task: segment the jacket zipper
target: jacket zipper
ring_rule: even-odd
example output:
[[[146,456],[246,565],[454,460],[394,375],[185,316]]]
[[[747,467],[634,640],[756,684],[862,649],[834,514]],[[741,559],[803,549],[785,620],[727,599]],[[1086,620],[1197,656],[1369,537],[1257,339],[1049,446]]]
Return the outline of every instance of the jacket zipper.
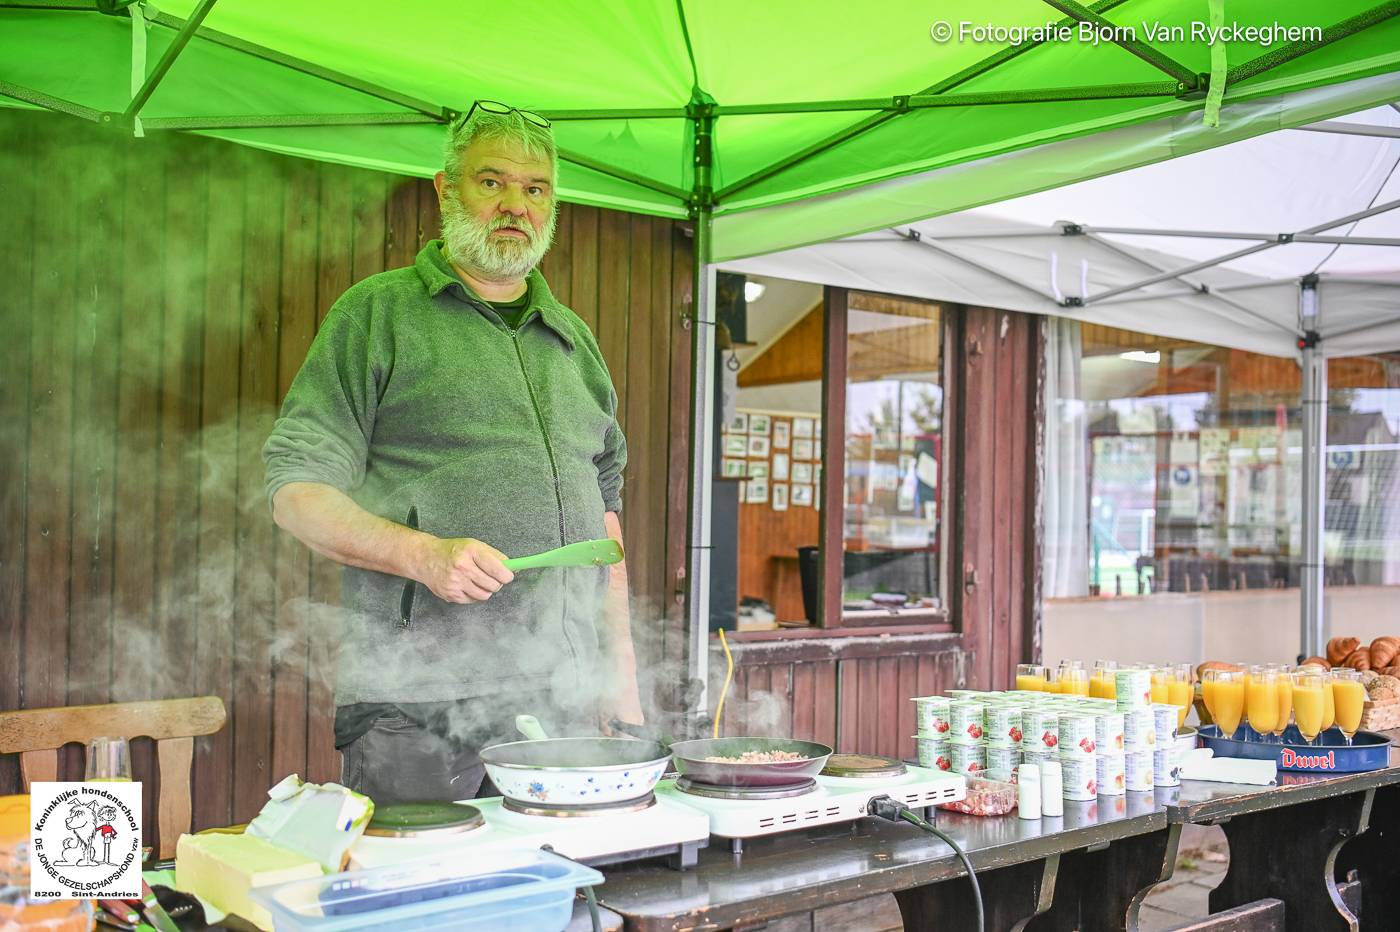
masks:
[[[555,456],[546,426],[539,408],[520,345],[517,330],[511,329],[510,331],[534,413],[542,435],[551,469],[556,499],[559,529],[559,543],[562,547],[566,544],[561,482]]]

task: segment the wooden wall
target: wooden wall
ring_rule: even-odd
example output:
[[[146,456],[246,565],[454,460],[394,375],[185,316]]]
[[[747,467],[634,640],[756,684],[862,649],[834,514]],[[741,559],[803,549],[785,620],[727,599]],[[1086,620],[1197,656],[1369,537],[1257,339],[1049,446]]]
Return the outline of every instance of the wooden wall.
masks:
[[[0,110],[0,312],[2,316],[0,418],[0,521],[0,710],[213,693],[224,699],[231,717],[223,732],[196,743],[194,821],[199,827],[246,820],[258,810],[270,785],[291,771],[317,781],[338,777],[338,758],[331,744],[330,641],[339,570],[273,527],[263,495],[260,451],[280,402],[327,308],[351,283],[408,262],[439,225],[430,182],[281,157],[196,137],[159,134],[137,141],[57,115]],[[658,673],[660,656],[679,649],[672,591],[683,554],[690,334],[677,323],[690,291],[690,242],[674,222],[566,205],[544,270],[557,294],[595,329],[618,390],[632,457],[626,475],[624,524],[642,669]],[[154,813],[154,768],[149,745],[136,747],[136,778],[147,781],[147,813]],[[18,787],[17,761],[0,758],[0,794]],[[81,777],[77,748],[63,755],[63,775]]]

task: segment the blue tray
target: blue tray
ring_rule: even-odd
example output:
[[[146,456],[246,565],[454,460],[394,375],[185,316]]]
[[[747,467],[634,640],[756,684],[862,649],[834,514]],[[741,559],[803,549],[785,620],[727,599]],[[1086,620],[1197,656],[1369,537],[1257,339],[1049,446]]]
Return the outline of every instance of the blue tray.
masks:
[[[1389,765],[1390,739],[1372,732],[1360,731],[1355,734],[1353,745],[1347,746],[1341,732],[1334,728],[1319,736],[1317,745],[1308,745],[1294,726],[1290,725],[1283,735],[1283,743],[1270,743],[1259,740],[1258,733],[1243,724],[1235,734],[1241,737],[1247,734],[1251,740],[1239,740],[1221,737],[1218,726],[1209,725],[1199,728],[1200,745],[1212,749],[1217,756],[1275,761],[1280,771],[1308,773],[1355,773],[1382,769]]]

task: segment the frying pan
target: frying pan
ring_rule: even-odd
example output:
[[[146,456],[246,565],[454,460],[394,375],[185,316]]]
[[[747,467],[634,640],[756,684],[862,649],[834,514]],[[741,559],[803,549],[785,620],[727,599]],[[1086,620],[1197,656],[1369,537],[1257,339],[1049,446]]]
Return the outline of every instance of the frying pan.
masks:
[[[527,805],[592,806],[630,801],[644,796],[652,790],[666,769],[671,753],[657,741],[603,737],[553,738],[537,737],[531,740],[499,744],[482,749],[480,756],[490,778],[505,797]],[[527,726],[521,730],[531,735],[544,734],[532,717],[521,716],[516,721]]]
[[[723,787],[770,787],[798,783],[819,773],[833,752],[832,748],[819,743],[797,740],[750,736],[690,740],[671,742],[669,747],[678,772],[697,782]],[[711,761],[709,757],[738,757],[747,751],[796,753],[799,759],[769,763],[747,763]],[[651,739],[645,730],[613,719],[610,725],[613,730],[636,735],[644,739]]]

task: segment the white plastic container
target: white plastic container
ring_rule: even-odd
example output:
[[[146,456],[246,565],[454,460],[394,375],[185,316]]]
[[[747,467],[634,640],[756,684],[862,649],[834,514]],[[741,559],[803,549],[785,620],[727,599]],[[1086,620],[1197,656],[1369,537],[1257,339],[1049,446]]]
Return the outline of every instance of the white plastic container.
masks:
[[[1094,716],[1095,728],[1095,740],[1098,753],[1121,754],[1125,749],[1125,720],[1124,713],[1113,711],[1096,711]]]
[[[950,703],[949,712],[950,727],[949,736],[954,741],[976,741],[984,737],[986,704],[970,699],[955,699]]]
[[[1025,708],[1023,712],[1023,747],[1027,749],[1036,748],[1054,751],[1058,748],[1058,713],[1045,708]]]
[[[1101,754],[1096,757],[1096,773],[1099,795],[1112,796],[1125,794],[1126,790],[1125,754]]]
[[[1153,789],[1154,781],[1153,751],[1148,750],[1130,751],[1125,754],[1125,782],[1127,790],[1137,792],[1149,792]]]
[[[1140,668],[1126,668],[1115,670],[1115,699],[1116,707],[1120,712],[1151,706],[1151,675],[1149,670]]]
[[[1158,746],[1164,747],[1171,743],[1176,731],[1180,708],[1175,705],[1159,703],[1155,703],[1151,706],[1154,716],[1154,729]]]
[[[1156,745],[1155,714],[1149,706],[1124,712],[1124,733],[1125,739],[1124,752],[1145,751],[1155,750]]]
[[[1040,767],[1034,764],[1022,764],[1017,767],[1018,783],[1018,818],[1030,820],[1037,820],[1041,818],[1041,806],[1042,798]]]
[[[1061,756],[1078,755],[1093,758],[1097,746],[1095,739],[1095,725],[1093,715],[1075,712],[1060,714],[1058,721],[1058,750]]]
[[[1061,756],[1059,762],[1061,766],[1063,785],[1062,794],[1064,799],[1078,801],[1091,801],[1097,798],[1097,779],[1095,759],[1087,756]]]
[[[947,739],[951,726],[949,715],[951,701],[948,697],[934,696],[932,697],[918,697],[913,699],[916,709],[916,725],[917,731],[926,735],[940,735]]]
[[[1062,766],[1058,760],[1048,760],[1039,764],[1040,770],[1042,801],[1041,809],[1043,817],[1061,817],[1063,813],[1063,771]]]
[[[1180,772],[1185,751],[1175,742],[1160,745],[1153,753],[1154,786],[1165,787],[1180,786]]]
[[[950,742],[941,738],[932,738],[922,735],[916,735],[917,760],[920,767],[947,771],[951,769],[952,764],[951,759]]]
[[[966,775],[976,775],[987,769],[986,745],[979,743],[969,744],[950,742],[949,747],[950,754],[951,772]]]

